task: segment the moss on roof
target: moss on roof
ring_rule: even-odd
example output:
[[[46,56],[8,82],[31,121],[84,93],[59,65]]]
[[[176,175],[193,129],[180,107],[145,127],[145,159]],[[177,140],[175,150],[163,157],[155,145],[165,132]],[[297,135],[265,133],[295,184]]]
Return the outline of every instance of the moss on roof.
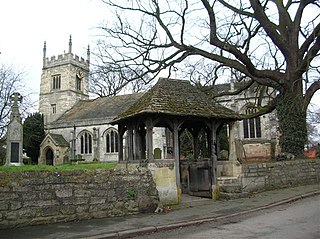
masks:
[[[181,80],[176,80],[164,78],[160,78],[158,82],[147,92],[125,111],[119,114],[111,123],[116,123],[123,120],[137,115],[149,113],[155,113],[176,116],[188,116],[225,119],[239,119],[240,117],[237,113],[217,103],[197,88],[191,85],[189,81]]]
[[[61,134],[57,134],[49,133],[49,135],[58,147],[59,146],[64,146],[68,147],[69,145],[69,144]]]
[[[54,123],[66,122],[83,120],[100,119],[104,119],[108,118],[112,119],[122,112],[124,111],[144,94],[140,93],[138,94],[134,94],[122,95],[110,97],[102,97],[91,100],[86,100],[80,101],[73,107],[65,113],[58,119]]]

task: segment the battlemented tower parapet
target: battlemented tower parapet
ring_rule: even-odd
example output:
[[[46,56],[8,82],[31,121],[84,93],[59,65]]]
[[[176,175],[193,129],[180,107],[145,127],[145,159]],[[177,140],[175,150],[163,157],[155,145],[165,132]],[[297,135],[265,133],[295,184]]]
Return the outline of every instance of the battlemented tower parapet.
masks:
[[[72,38],[70,34],[69,43],[69,50],[68,52],[63,54],[59,54],[58,56],[51,56],[50,58],[46,56],[46,42],[44,42],[43,55],[43,68],[53,67],[66,64],[72,64],[81,66],[84,68],[88,68],[89,70],[90,60],[90,49],[88,45],[87,54],[87,59],[82,58],[84,57],[79,57],[79,56],[72,53]]]
[[[89,77],[90,55],[90,50],[89,45],[87,51],[87,60],[72,53],[72,39],[70,34],[68,52],[48,58],[46,54],[47,52],[47,45],[44,41],[43,54],[43,65],[41,79],[39,102],[39,111],[44,115],[45,127],[48,128],[49,124],[59,118],[64,113],[71,108],[80,100],[85,100],[89,99],[88,89],[89,85],[88,81]]]

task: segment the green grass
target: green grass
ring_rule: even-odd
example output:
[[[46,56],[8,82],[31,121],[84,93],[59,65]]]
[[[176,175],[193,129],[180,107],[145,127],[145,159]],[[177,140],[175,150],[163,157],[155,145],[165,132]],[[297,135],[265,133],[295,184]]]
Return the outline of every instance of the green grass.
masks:
[[[33,165],[13,166],[0,166],[0,171],[44,171],[65,170],[84,170],[105,169],[109,169],[114,168],[118,164],[115,162],[110,162],[106,163],[81,163],[76,165],[66,164],[56,166],[44,165]]]

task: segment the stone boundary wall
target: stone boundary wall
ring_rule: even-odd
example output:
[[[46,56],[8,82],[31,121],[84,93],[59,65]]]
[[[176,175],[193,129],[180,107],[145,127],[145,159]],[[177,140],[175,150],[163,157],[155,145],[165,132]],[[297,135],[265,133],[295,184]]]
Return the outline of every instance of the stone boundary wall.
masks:
[[[157,207],[159,203],[159,198],[157,190],[150,171],[145,168],[134,168],[118,167],[114,169],[81,170],[73,171],[13,171],[0,171],[0,229],[2,228],[70,221],[97,218],[121,216],[143,212],[153,212]]]
[[[300,185],[304,185],[318,183],[320,182],[320,159],[304,159],[300,160],[284,161],[268,163],[264,163],[242,164],[240,178],[243,192],[253,192],[269,190],[278,188],[282,188]]]

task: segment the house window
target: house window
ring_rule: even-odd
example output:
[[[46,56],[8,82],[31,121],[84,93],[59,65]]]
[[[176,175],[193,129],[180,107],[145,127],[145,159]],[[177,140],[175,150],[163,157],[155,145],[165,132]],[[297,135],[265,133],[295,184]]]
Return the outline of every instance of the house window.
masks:
[[[106,153],[111,153],[118,152],[118,134],[116,130],[112,129],[108,130],[105,137],[106,137]]]
[[[60,89],[61,87],[61,75],[59,74],[60,75],[56,75],[52,76],[52,89]]]
[[[56,104],[51,104],[51,110],[52,114],[56,114],[57,112]]]
[[[260,117],[255,117],[257,118],[245,119],[243,120],[244,138],[261,138],[261,122]],[[258,111],[256,108],[248,108],[245,110],[245,114],[248,115],[255,113]]]
[[[80,137],[80,148],[81,146],[80,153],[83,154],[91,154],[92,152],[92,135],[88,132],[84,132]]]

